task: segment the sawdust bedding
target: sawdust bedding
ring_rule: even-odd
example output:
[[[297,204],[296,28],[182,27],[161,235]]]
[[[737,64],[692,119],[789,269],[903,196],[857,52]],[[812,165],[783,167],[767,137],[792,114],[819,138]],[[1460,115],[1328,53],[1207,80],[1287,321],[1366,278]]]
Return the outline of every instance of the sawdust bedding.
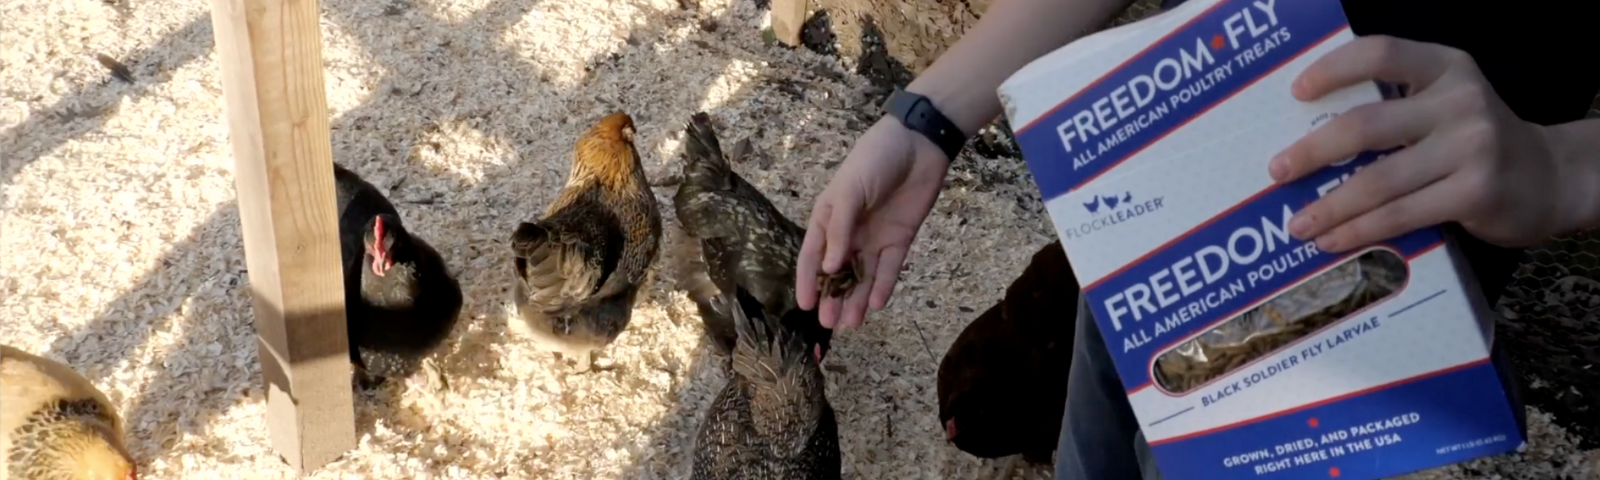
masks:
[[[725,377],[710,361],[691,304],[659,274],[629,329],[610,350],[617,370],[570,377],[506,328],[506,239],[511,228],[552,199],[567,170],[571,142],[588,123],[616,107],[635,115],[649,176],[662,181],[678,171],[682,123],[696,110],[710,110],[729,139],[749,137],[765,156],[736,167],[792,217],[800,219],[853,138],[869,124],[874,90],[845,60],[766,46],[758,32],[764,16],[751,2],[646,0],[324,0],[324,54],[335,157],[389,193],[414,231],[435,244],[458,274],[468,296],[465,317],[429,373],[356,399],[360,445],[311,479],[683,478],[698,417]],[[0,184],[5,186],[0,241],[0,335],[7,344],[67,361],[101,386],[129,420],[133,450],[147,479],[275,479],[293,476],[268,446],[224,114],[208,9],[203,0],[10,0],[0,3],[3,103],[0,107]],[[980,462],[945,444],[935,418],[934,374],[939,356],[966,323],[993,300],[1050,233],[1024,165],[1014,159],[961,166],[922,234],[895,302],[866,326],[841,336],[829,361],[849,370],[829,377],[829,394],[840,414],[846,478],[969,478],[997,462]],[[1578,478],[1584,475],[1572,437],[1535,411],[1531,452],[1433,471],[1426,478]],[[127,64],[129,81],[112,78],[97,52]],[[671,187],[660,187],[656,196],[668,203]]]

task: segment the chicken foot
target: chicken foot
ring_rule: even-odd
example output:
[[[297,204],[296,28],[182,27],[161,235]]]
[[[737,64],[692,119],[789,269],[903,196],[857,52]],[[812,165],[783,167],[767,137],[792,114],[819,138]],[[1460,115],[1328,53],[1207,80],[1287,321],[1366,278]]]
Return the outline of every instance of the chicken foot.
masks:
[[[588,352],[587,361],[576,359],[566,359],[564,355],[560,352],[552,352],[556,359],[563,362],[571,368],[573,374],[585,374],[604,371],[611,371],[617,368],[615,361],[601,351],[596,350]]]

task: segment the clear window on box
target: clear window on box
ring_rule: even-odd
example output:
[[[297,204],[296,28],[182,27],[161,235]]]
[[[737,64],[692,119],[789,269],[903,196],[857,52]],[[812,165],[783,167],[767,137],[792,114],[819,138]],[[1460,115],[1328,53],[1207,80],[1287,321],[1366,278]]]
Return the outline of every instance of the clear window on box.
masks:
[[[1373,248],[1332,267],[1260,304],[1157,356],[1153,366],[1153,379],[1158,388],[1173,394],[1183,394],[1242,368],[1258,359],[1269,355],[1357,312],[1386,299],[1405,286],[1409,273],[1407,262],[1394,250]]]

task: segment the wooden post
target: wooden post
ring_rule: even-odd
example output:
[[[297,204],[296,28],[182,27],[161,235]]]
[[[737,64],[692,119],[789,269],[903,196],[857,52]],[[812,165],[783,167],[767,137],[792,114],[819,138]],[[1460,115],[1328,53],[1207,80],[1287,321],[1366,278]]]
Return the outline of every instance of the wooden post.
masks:
[[[771,28],[776,39],[790,46],[800,46],[802,33],[803,25],[807,18],[807,0],[770,0],[770,12]]]
[[[213,0],[212,17],[236,167],[235,180],[258,339],[258,352],[267,394],[267,420],[274,449],[301,475],[333,461],[355,446],[355,424],[343,298],[342,275],[331,148],[323,80],[318,1],[314,0]]]

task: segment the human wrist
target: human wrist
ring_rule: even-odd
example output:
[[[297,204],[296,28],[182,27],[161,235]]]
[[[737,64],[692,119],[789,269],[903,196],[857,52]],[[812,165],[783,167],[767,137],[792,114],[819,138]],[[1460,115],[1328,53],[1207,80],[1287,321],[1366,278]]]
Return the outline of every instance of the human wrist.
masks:
[[[897,90],[884,102],[883,110],[902,124],[905,128],[930,141],[939,149],[941,155],[948,161],[953,161],[966,146],[971,137],[939,110],[928,97],[909,91]]]
[[[934,141],[926,136],[907,127],[891,114],[885,113],[879,120],[880,127],[893,129],[906,137],[910,147],[913,161],[936,161],[941,170],[947,170],[954,160],[945,154]]]
[[[959,76],[940,76],[938,70],[930,69],[927,73],[919,77],[904,88],[905,91],[923,96],[961,131],[963,137],[971,139],[982,128],[998,114],[1000,107],[998,96],[991,89],[987,91],[967,84],[971,78]]]
[[[1592,228],[1600,227],[1600,119],[1588,119],[1543,128],[1546,141],[1557,167],[1558,181],[1561,202],[1557,208],[1568,213],[1558,234],[1565,234]]]

